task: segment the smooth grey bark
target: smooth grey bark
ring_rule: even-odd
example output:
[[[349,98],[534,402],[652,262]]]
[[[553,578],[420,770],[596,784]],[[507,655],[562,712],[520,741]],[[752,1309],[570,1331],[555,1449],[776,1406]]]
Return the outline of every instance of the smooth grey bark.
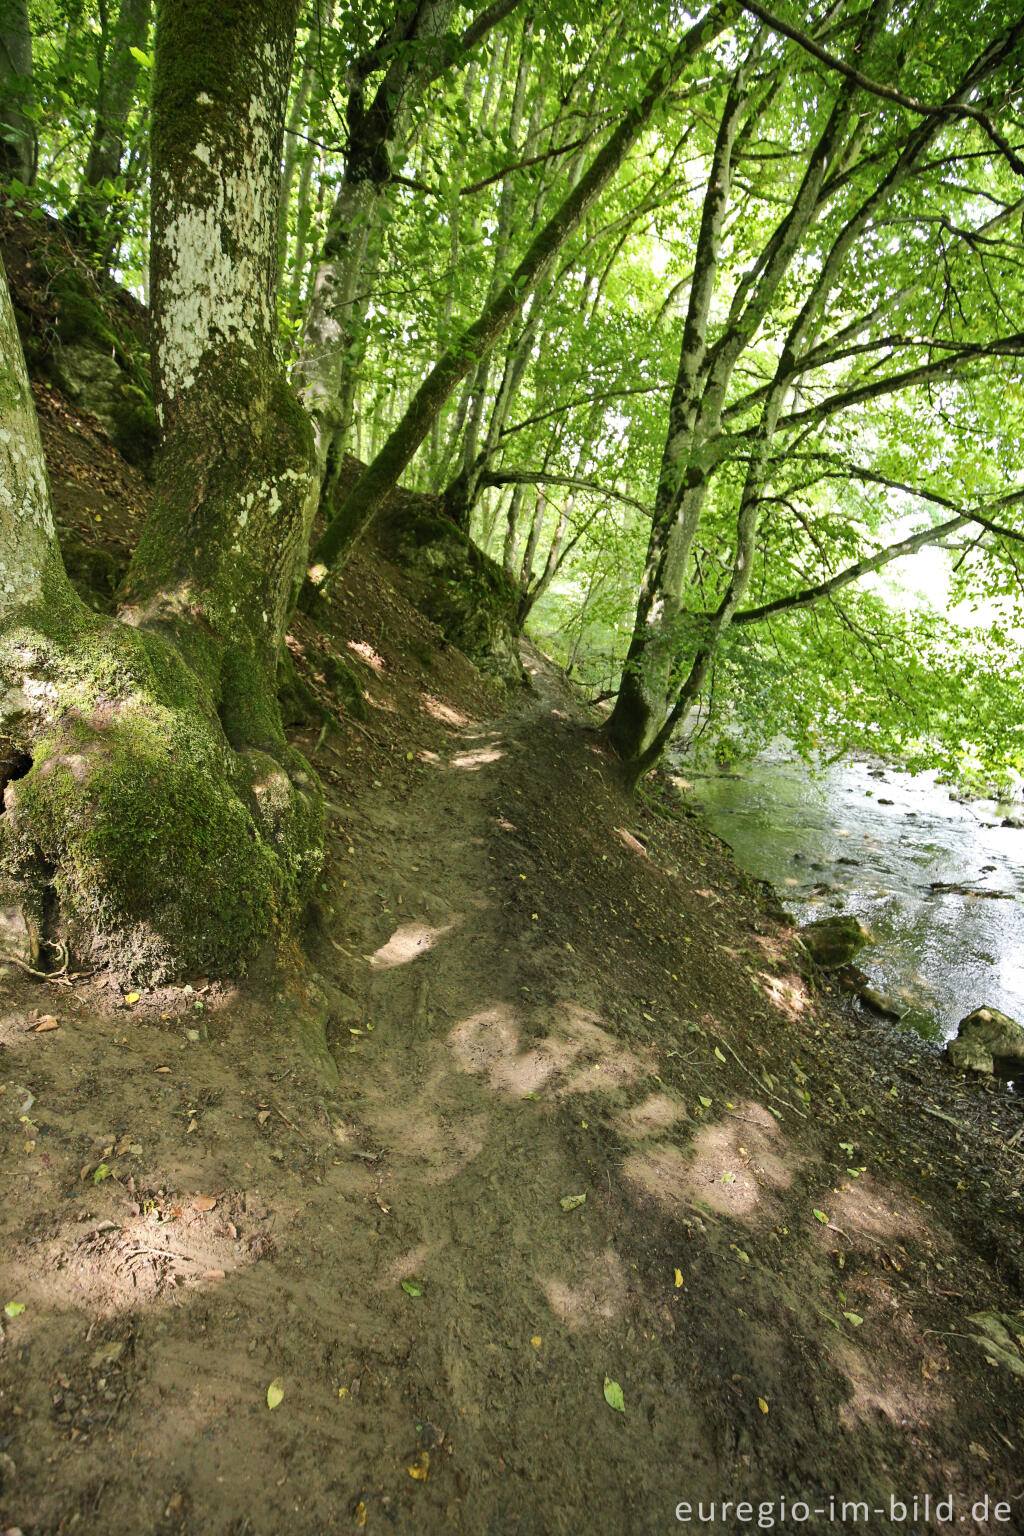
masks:
[[[468,386],[468,405],[466,425],[462,444],[460,474],[466,476],[476,463],[491,360],[489,353],[480,360]],[[499,201],[494,242],[493,269],[487,299],[493,300],[506,274],[516,203],[515,179],[510,173],[503,181]],[[530,70],[533,18],[528,16],[524,23],[507,132],[507,140],[511,159],[518,158]],[[472,508],[472,500],[454,509],[457,523],[467,531]],[[539,109],[542,92],[538,89],[535,111]]]
[[[856,123],[853,107],[854,88],[845,83],[818,139],[790,209],[777,226],[753,272],[739,282],[722,334],[709,345],[708,324],[718,273],[718,253],[731,190],[734,145],[750,103],[747,79],[760,54],[760,40],[737,72],[722,113],[703,207],[694,270],[655,501],[652,529],[631,640],[615,705],[605,730],[632,778],[656,759],[675,693],[677,657],[685,648],[684,633],[692,628],[683,612],[683,594],[690,553],[706,500],[717,451],[714,445],[733,370],[766,315],[804,235],[823,210],[822,189],[843,154]],[[876,0],[871,14],[877,25],[883,6]]]
[[[469,53],[488,32],[514,10],[520,0],[500,0],[483,10],[461,37],[454,53],[449,45],[448,32],[456,0],[422,0],[418,5],[396,5],[393,21],[376,46],[354,64],[349,74],[346,108],[348,147],[342,180],[330,216],[323,252],[312,284],[297,375],[301,396],[312,417],[318,464],[322,474],[333,443],[344,446],[351,422],[359,344],[357,296],[367,288],[366,257],[392,175],[391,146],[401,130],[410,103],[431,83]],[[365,90],[367,79],[383,70],[383,77],[368,103]]]
[[[516,557],[518,546],[519,522],[525,491],[525,483],[519,482],[513,486],[512,496],[507,509],[506,524],[502,555],[502,568],[509,581],[514,582],[516,578]]]
[[[781,346],[774,376],[769,385],[756,392],[761,407],[757,427],[742,434],[747,467],[738,507],[732,568],[715,612],[687,615],[688,636],[664,634],[651,643],[657,620],[667,613],[677,621],[681,613],[681,571],[659,570],[653,559],[661,532],[655,527],[631,649],[608,731],[633,783],[656,762],[676,727],[697,700],[722,637],[735,620],[751,580],[756,533],[774,439],[779,428],[824,419],[848,403],[879,397],[933,377],[948,376],[983,351],[1016,353],[1022,338],[1004,337],[984,348],[950,346],[941,359],[882,378],[783,417],[784,401],[795,380],[806,371],[808,357],[822,361],[816,333],[845,264],[861,235],[877,225],[882,211],[915,170],[940,128],[942,114],[933,114],[909,133],[877,185],[840,227]],[[816,218],[829,183],[820,176],[814,206],[800,219],[800,205],[811,177],[805,177],[800,193],[760,262],[763,277],[784,256],[794,234],[799,238]],[[722,337],[708,353],[706,391],[715,391],[715,370],[731,372],[747,327],[742,318],[754,280],[748,279],[734,298],[730,319],[740,317],[740,326],[727,325]],[[841,116],[849,116],[856,82],[846,77],[828,129],[819,144],[841,166]],[[953,103],[972,94],[1001,52],[988,48],[949,100]],[[863,41],[869,45],[879,30],[884,11],[876,3],[867,19]],[[674,670],[689,649],[689,667],[681,677]],[[716,451],[723,456],[729,449],[724,439]],[[860,141],[856,128],[846,150]],[[722,422],[721,393],[715,423]],[[757,303],[753,312],[764,315],[764,305]],[[649,598],[655,592],[662,611]]]
[[[0,631],[7,626],[16,612],[41,602],[49,578],[62,572],[40,432],[6,275],[0,260]],[[4,712],[11,707],[7,697],[0,699],[0,737],[4,730]]]
[[[15,177],[26,185],[31,185],[35,178],[36,160],[36,136],[32,116],[34,106],[32,36],[27,0],[0,0],[0,177]]]

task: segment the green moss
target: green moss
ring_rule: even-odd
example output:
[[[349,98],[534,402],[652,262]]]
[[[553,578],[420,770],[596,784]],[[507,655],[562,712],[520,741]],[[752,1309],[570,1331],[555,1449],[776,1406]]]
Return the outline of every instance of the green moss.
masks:
[[[406,495],[395,498],[374,524],[374,535],[383,552],[401,568],[413,584],[412,601],[438,626],[445,638],[464,652],[484,673],[499,680],[507,687],[518,686],[521,676],[516,618],[519,595],[500,567],[485,554],[449,518],[437,512],[431,502],[422,496]]]
[[[122,398],[114,401],[111,407],[113,442],[124,458],[138,469],[148,469],[154,458],[159,440],[159,428],[155,410],[148,398],[142,391],[127,385],[122,387]]]
[[[300,756],[284,746],[279,757],[257,752],[233,753],[202,687],[174,649],[158,636],[92,618],[71,602],[56,640],[24,629],[13,636],[8,658],[32,648],[35,674],[55,679],[60,705],[57,720],[31,741],[32,770],[8,789],[8,813],[0,819],[0,875],[39,894],[41,879],[51,884],[73,951],[149,982],[197,969],[238,970],[304,902],[321,857],[322,803],[318,783]]]

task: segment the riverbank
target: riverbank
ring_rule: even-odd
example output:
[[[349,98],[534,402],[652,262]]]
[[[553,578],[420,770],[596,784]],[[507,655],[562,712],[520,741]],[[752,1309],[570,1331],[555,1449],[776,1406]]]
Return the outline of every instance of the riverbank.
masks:
[[[908,1026],[939,1043],[955,1035],[958,1022],[978,1006],[993,1006],[1014,1017],[1024,1017],[1024,829],[1003,825],[987,806],[965,805],[926,775],[908,775],[866,760],[840,760],[813,776],[799,760],[775,753],[723,775],[708,764],[678,763],[676,771],[714,828],[732,848],[743,869],[773,884],[800,924],[843,911],[861,918],[876,939],[860,958],[874,987],[893,1000]]]

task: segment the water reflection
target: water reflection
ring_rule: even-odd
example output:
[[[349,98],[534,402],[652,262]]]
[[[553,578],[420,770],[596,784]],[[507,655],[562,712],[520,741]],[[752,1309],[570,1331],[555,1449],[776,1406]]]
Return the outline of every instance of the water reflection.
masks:
[[[928,1036],[948,1038],[964,1014],[986,1003],[1024,1022],[1024,830],[999,825],[1003,811],[991,803],[957,804],[930,774],[909,776],[865,762],[840,762],[812,774],[803,763],[776,752],[727,774],[709,762],[675,765],[714,830],[733,847],[738,863],[751,874],[770,881],[800,924],[841,910],[858,914],[878,939],[859,961],[874,985],[907,1010],[906,1021]]]

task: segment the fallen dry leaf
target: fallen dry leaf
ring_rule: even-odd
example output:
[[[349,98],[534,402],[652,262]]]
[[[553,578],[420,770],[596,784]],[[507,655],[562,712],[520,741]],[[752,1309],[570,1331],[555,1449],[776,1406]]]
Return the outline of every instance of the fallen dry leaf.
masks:
[[[216,1197],[208,1196],[197,1196],[192,1203],[192,1209],[198,1212],[208,1212],[214,1210],[218,1202]]]
[[[55,1016],[42,1016],[34,1032],[39,1033],[52,1031],[58,1029],[58,1022]]]

